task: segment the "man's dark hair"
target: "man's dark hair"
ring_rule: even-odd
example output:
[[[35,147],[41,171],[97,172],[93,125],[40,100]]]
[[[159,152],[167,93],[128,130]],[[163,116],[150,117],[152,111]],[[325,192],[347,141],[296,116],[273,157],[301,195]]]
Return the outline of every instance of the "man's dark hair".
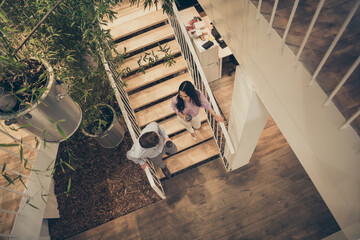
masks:
[[[147,132],[141,135],[139,139],[140,146],[144,148],[151,148],[156,146],[159,142],[159,138],[158,134],[153,131],[151,132]]]

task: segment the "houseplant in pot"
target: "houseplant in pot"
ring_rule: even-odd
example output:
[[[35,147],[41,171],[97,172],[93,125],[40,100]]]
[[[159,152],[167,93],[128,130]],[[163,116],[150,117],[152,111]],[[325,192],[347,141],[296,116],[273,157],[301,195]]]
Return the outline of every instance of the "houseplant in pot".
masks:
[[[102,147],[107,148],[114,148],[120,144],[124,137],[124,129],[120,124],[116,116],[116,112],[110,105],[104,104],[98,104],[89,108],[85,114],[86,118],[83,122],[82,132],[87,136],[94,138]]]
[[[79,126],[81,121],[82,113],[78,104],[74,102],[68,94],[61,81],[56,81],[52,66],[46,61],[42,59],[39,52],[33,52],[31,48],[24,47],[24,49],[16,48],[20,44],[15,40],[22,37],[21,29],[17,29],[18,25],[7,19],[5,13],[0,9],[1,13],[0,30],[0,45],[1,49],[0,60],[0,120],[5,120],[5,124],[10,125],[15,123],[21,126],[26,126],[26,130],[41,138],[46,141],[53,142],[58,142],[62,141],[73,134]]]

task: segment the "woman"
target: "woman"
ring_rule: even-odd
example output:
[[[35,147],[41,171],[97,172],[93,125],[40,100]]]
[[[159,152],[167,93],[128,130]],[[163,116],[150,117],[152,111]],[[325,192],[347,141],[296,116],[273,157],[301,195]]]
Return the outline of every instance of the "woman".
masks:
[[[200,107],[207,109],[214,117],[216,121],[220,122],[224,122],[223,118],[219,115],[215,114],[210,104],[205,97],[200,91],[196,90],[193,84],[189,81],[184,81],[179,85],[178,95],[173,97],[171,106],[178,116],[179,121],[185,126],[186,130],[190,132],[193,140],[196,140],[196,136],[194,130],[194,129],[199,129],[201,125],[200,116]]]

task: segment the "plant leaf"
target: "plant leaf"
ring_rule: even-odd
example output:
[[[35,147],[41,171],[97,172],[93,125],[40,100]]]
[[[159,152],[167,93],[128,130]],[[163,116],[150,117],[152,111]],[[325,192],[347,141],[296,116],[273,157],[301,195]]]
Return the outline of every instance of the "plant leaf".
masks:
[[[67,188],[67,191],[68,193],[71,187],[71,179],[70,177]]]
[[[66,140],[67,140],[66,136],[64,132],[58,124],[56,125],[57,127],[57,129],[61,136]]]
[[[2,173],[5,171],[6,167],[6,162],[5,162],[2,169]]]
[[[0,144],[0,147],[10,147],[19,146],[19,144]]]

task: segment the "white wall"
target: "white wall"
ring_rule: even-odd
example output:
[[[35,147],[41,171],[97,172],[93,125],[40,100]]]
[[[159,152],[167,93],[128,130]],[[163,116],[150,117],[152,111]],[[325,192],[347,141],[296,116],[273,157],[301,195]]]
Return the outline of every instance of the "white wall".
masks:
[[[294,53],[286,46],[282,54],[280,50],[281,44],[280,38],[274,30],[268,35],[268,23],[262,16],[256,21],[256,7],[248,0],[229,1],[211,0],[199,0],[199,2],[212,20],[239,62],[242,70],[248,79],[254,82],[257,93],[260,98],[291,146],[338,223],[343,228],[359,221],[360,215],[360,140],[352,127],[341,131],[339,127],[346,121],[333,104],[325,108],[321,106],[327,97],[317,83],[311,87],[307,87],[310,75],[301,63],[296,65]],[[239,91],[235,87],[234,92]]]
[[[231,140],[236,151],[232,156],[226,148],[226,157],[231,166],[230,169],[234,170],[248,164],[264,128],[269,117],[269,114],[256,93],[253,83],[243,74],[240,67],[238,66],[235,74],[234,87],[237,91],[233,92],[228,132],[229,132]]]

